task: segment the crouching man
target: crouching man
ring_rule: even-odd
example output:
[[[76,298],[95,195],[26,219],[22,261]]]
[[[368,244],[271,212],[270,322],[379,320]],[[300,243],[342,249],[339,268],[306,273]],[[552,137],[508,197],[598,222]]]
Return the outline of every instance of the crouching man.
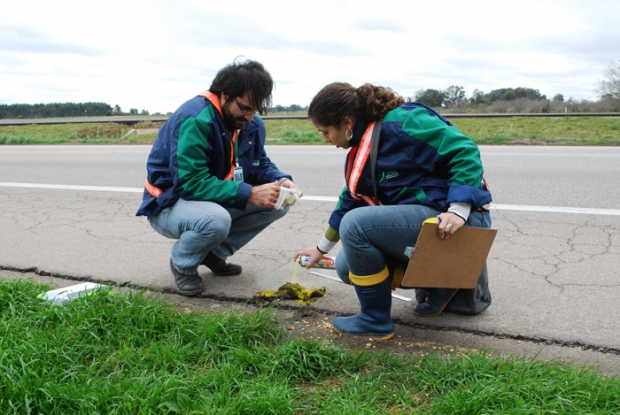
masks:
[[[198,271],[199,265],[205,265],[217,276],[228,276],[241,274],[241,265],[227,262],[228,258],[271,224],[285,215],[289,209],[274,210],[282,186],[302,193],[289,175],[281,172],[267,156],[264,147],[266,135],[264,123],[255,113],[265,114],[271,103],[273,80],[261,63],[249,60],[237,60],[218,72],[209,89],[181,105],[160,129],[147,161],[147,176],[142,204],[137,212],[138,216],[144,215],[155,230],[166,238],[177,239],[171,248],[170,268],[180,293],[189,296],[200,294],[205,288]]]

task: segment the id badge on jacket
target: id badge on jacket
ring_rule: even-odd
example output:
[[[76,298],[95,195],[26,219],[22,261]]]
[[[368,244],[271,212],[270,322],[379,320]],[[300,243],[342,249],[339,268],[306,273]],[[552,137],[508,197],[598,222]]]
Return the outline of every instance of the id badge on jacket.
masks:
[[[243,168],[241,167],[235,167],[233,173],[234,182],[242,182],[244,181],[243,174]]]

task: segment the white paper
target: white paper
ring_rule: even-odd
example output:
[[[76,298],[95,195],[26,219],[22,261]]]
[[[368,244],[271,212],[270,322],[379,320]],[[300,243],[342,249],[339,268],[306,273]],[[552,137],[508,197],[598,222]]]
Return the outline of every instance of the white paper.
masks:
[[[280,193],[277,201],[275,207],[276,210],[280,210],[287,206],[295,204],[299,200],[298,191],[283,187],[280,187]]]

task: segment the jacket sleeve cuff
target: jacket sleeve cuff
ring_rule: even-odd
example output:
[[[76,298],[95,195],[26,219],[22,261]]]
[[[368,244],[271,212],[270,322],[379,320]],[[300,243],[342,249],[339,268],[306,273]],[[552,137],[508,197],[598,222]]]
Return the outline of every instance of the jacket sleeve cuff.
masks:
[[[246,208],[252,187],[249,183],[241,182],[237,194],[233,203],[232,207],[237,209],[244,210]]]
[[[337,242],[334,242],[330,241],[325,237],[323,237],[317,246],[318,249],[322,252],[326,254],[335,246]]]
[[[448,211],[449,212],[453,213],[462,218],[466,223],[470,214],[472,205],[468,204],[469,203],[455,202],[451,202]]]

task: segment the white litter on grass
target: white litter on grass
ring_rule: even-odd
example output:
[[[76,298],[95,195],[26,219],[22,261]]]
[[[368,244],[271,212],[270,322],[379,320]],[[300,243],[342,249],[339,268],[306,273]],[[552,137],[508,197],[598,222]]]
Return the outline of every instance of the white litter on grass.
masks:
[[[56,305],[63,305],[77,298],[88,295],[94,291],[94,290],[106,288],[106,285],[89,282],[84,283],[52,290],[42,294],[38,297],[44,300],[49,301]]]

